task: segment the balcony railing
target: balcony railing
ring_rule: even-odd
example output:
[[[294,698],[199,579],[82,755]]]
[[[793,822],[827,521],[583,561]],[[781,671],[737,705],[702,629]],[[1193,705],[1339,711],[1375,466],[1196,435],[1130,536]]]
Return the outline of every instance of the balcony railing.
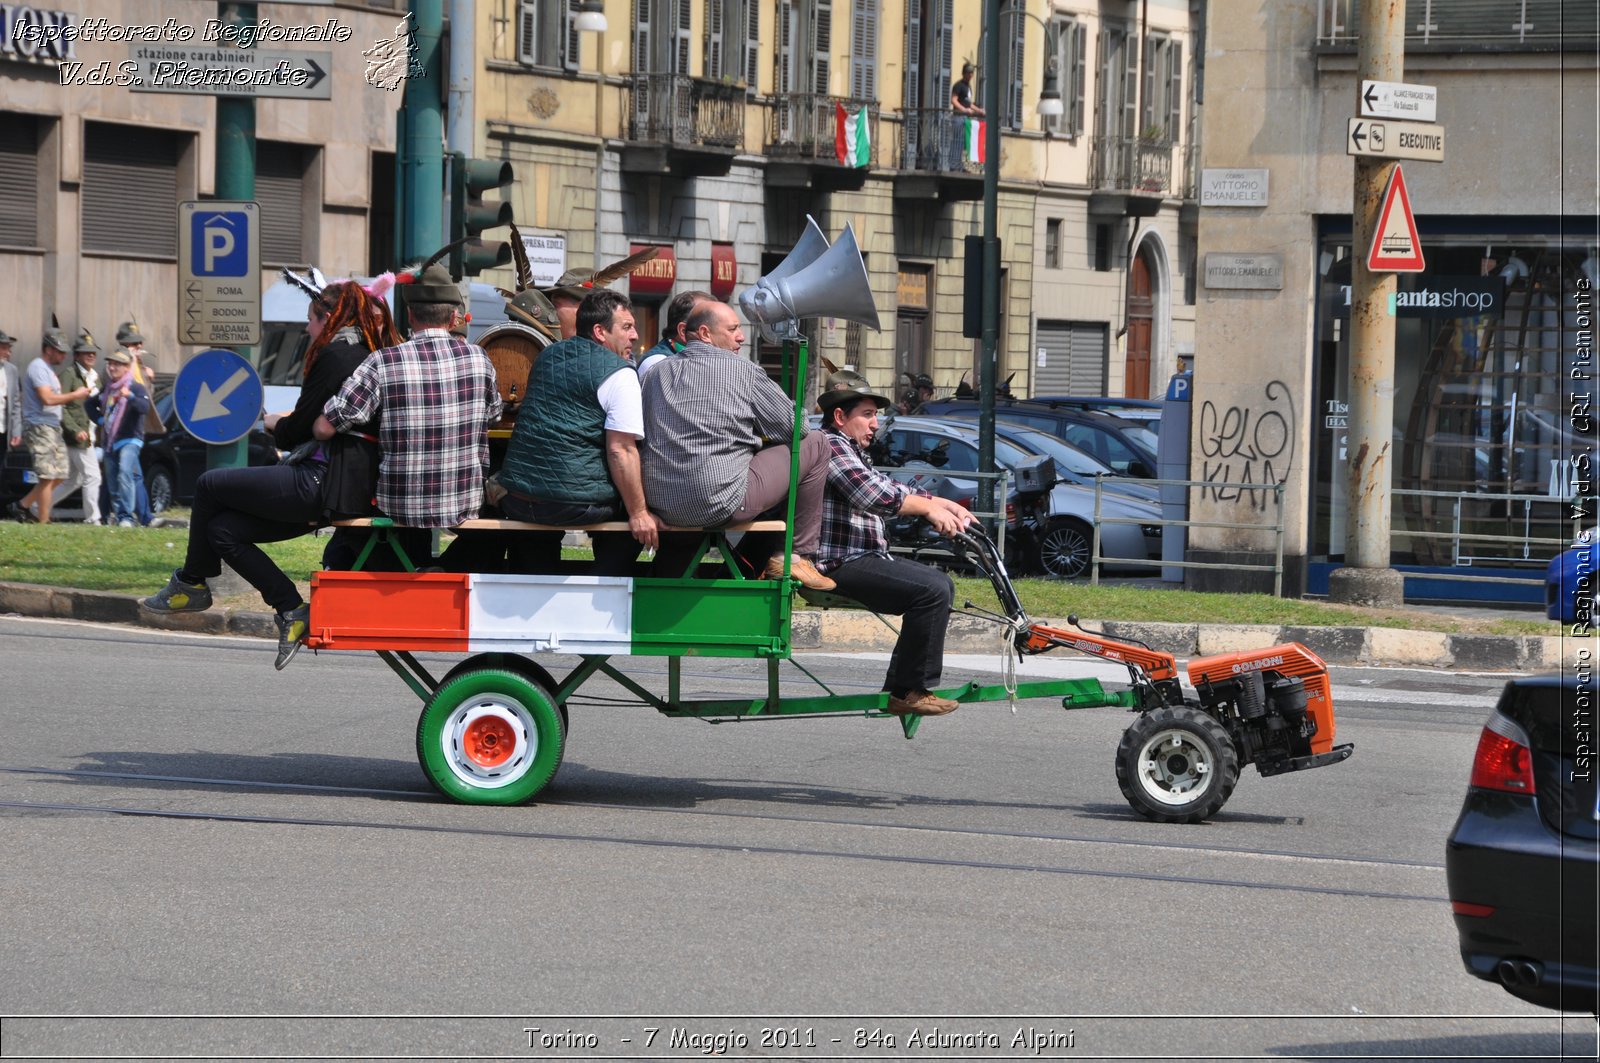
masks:
[[[874,102],[854,98],[813,94],[789,94],[775,97],[771,104],[767,141],[767,154],[775,157],[839,161],[837,151],[837,112],[842,105],[847,117],[854,118],[864,106],[868,113],[869,147],[868,166],[876,166],[879,156],[879,110]]]
[[[1090,163],[1090,186],[1097,190],[1168,194],[1172,187],[1173,142],[1167,138],[1098,136],[1092,139]]]
[[[1405,46],[1408,51],[1579,51],[1592,53],[1600,36],[1600,14],[1593,3],[1572,3],[1561,0],[1507,0],[1489,3],[1464,3],[1459,0],[1410,0],[1406,10]],[[1356,46],[1360,35],[1360,0],[1318,0],[1317,45],[1336,49]]]
[[[640,74],[632,76],[630,110],[630,139],[683,147],[739,148],[743,142],[744,116],[747,100],[745,88],[741,85],[674,74]]]
[[[901,112],[901,168],[905,170],[981,174],[983,170],[982,163],[971,160],[966,147],[968,119],[946,108],[932,109],[909,109]]]

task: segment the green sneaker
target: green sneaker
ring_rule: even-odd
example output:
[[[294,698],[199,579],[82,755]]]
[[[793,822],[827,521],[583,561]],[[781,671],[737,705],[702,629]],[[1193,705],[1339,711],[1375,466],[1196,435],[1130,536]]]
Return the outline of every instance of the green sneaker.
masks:
[[[290,611],[277,613],[275,619],[279,633],[279,638],[275,669],[283,670],[299,651],[308,632],[309,624],[309,604],[303,604]]]
[[[141,606],[147,610],[160,613],[194,612],[207,610],[212,604],[212,595],[204,581],[197,584],[190,584],[181,580],[176,569],[165,587],[154,596],[141,600]]]

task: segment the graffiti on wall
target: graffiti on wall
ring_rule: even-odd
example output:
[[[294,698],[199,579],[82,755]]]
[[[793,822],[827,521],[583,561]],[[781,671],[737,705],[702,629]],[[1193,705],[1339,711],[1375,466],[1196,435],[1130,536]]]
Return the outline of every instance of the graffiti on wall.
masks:
[[[1293,463],[1297,421],[1292,395],[1286,383],[1275,379],[1264,386],[1262,404],[1236,405],[1220,408],[1208,399],[1201,405],[1198,436],[1202,468],[1201,479],[1209,485],[1201,488],[1201,498],[1220,503],[1242,502],[1258,512],[1272,504],[1271,486],[1284,482]],[[1226,486],[1222,484],[1262,486]]]

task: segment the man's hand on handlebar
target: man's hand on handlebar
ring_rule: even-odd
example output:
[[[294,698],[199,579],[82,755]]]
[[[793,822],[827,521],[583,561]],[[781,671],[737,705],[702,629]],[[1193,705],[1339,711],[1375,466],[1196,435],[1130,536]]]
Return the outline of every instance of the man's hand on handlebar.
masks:
[[[955,502],[939,497],[925,497],[910,494],[905,500],[900,511],[903,515],[919,517],[925,520],[942,536],[949,537],[959,533],[976,520],[970,512]]]

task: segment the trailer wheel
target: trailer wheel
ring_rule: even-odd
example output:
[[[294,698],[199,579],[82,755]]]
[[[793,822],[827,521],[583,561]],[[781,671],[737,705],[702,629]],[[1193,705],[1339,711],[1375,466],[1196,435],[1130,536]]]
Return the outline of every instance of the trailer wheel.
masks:
[[[424,708],[417,725],[418,759],[430,781],[446,797],[467,804],[515,805],[529,801],[551,780],[562,758],[565,734],[558,709],[546,688],[521,673],[491,668],[465,672],[443,683]]]
[[[1134,810],[1152,821],[1172,823],[1200,823],[1224,806],[1237,784],[1239,771],[1237,753],[1228,733],[1214,718],[1195,708],[1168,706],[1142,714],[1123,734],[1116,755],[1116,776],[1120,788]]]

